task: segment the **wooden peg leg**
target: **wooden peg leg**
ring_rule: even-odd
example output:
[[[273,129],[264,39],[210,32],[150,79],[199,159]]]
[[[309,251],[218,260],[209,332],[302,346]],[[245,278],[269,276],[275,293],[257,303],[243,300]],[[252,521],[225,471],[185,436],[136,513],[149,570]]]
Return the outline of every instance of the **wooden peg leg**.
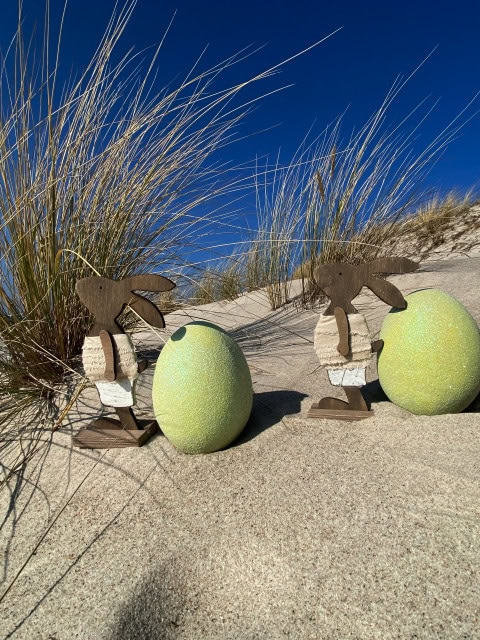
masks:
[[[138,372],[139,374],[143,372],[148,368],[149,364],[149,362],[147,361],[138,361]]]
[[[343,388],[347,396],[350,408],[356,411],[364,411],[368,412],[369,410],[359,387],[349,387],[347,386]]]
[[[122,427],[128,430],[137,430],[141,428],[138,423],[132,410],[130,407],[116,407],[115,410],[120,420]]]

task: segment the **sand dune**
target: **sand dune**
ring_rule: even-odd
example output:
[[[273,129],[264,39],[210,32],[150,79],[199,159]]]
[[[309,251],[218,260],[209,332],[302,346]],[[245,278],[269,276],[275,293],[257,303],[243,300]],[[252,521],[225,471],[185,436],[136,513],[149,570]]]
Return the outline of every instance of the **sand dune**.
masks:
[[[463,414],[428,417],[414,416],[388,402],[377,385],[374,361],[369,369],[367,390],[375,416],[358,423],[306,419],[306,413],[312,401],[332,392],[324,371],[318,370],[312,336],[319,310],[300,311],[293,303],[283,310],[269,312],[265,294],[259,291],[232,302],[207,305],[187,317],[184,313],[170,314],[164,338],[191,317],[209,319],[229,330],[244,350],[254,379],[255,401],[251,419],[239,441],[227,450],[205,456],[190,457],[176,451],[161,434],[140,449],[93,451],[71,449],[71,434],[98,412],[99,404],[93,388],[83,394],[64,428],[52,436],[47,455],[39,455],[29,468],[29,483],[18,499],[4,491],[0,498],[7,517],[1,534],[4,554],[3,588],[7,588],[40,540],[40,544],[3,600],[0,611],[1,638],[112,640],[185,638],[214,640],[268,638],[323,639],[480,638],[479,549],[480,529],[479,444],[480,420],[476,403]],[[417,273],[391,278],[404,293],[424,287],[439,287],[458,298],[480,323],[480,257],[454,257],[426,262]],[[355,301],[376,333],[389,308],[366,292]],[[150,413],[149,387],[152,370],[143,375],[140,409]],[[162,342],[158,336],[142,334],[136,338],[140,346],[154,351]]]

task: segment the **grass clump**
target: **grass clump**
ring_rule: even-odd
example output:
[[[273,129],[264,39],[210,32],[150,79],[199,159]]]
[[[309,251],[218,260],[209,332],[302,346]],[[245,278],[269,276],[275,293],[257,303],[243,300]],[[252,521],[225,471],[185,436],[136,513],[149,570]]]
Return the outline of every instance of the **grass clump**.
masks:
[[[201,275],[194,280],[189,288],[188,303],[193,306],[207,304],[218,301],[229,300],[233,300],[239,297],[245,290],[245,277],[242,265],[235,258],[229,260],[225,260],[216,268],[207,268],[201,270]]]
[[[480,242],[479,234],[480,226],[478,216],[473,215],[472,208],[480,203],[478,196],[474,190],[470,190],[462,194],[456,191],[451,191],[444,195],[440,194],[435,194],[422,203],[416,212],[397,225],[394,231],[401,239],[406,251],[423,258],[427,257],[437,250],[441,251],[443,246],[447,243],[450,250],[458,250],[468,251]]]
[[[212,158],[219,148],[234,141],[237,126],[250,107],[233,104],[240,90],[271,75],[273,69],[222,90],[216,86],[219,77],[249,54],[242,52],[204,72],[191,71],[174,87],[154,93],[155,67],[161,47],[142,65],[131,51],[115,62],[119,42],[136,3],[128,2],[111,19],[100,44],[85,72],[65,86],[57,86],[61,61],[60,46],[52,52],[47,0],[41,53],[35,51],[34,42],[25,42],[21,18],[16,36],[0,68],[0,405],[3,428],[0,446],[9,448],[11,423],[45,425],[57,414],[58,384],[77,384],[81,378],[77,371],[82,343],[93,320],[74,292],[77,279],[95,274],[118,279],[137,272],[153,271],[173,277],[182,270],[184,249],[198,237],[200,228],[214,227],[217,214],[196,214],[202,204],[241,186]],[[178,303],[174,297],[164,301],[173,310]]]
[[[301,246],[297,240],[297,234],[305,215],[306,196],[309,187],[308,171],[305,170],[305,149],[301,147],[288,167],[281,167],[278,160],[273,169],[266,168],[256,183],[258,231],[255,235],[247,259],[247,271],[257,284],[265,287],[271,308],[276,309],[287,301],[289,294],[289,285],[293,267],[298,261],[298,257]]]
[[[221,108],[241,89],[237,86],[210,96],[212,79],[236,62],[234,58],[196,77],[189,77],[176,88],[151,97],[148,77],[131,68],[135,58],[128,55],[115,65],[111,57],[134,7],[130,3],[112,20],[102,42],[87,70],[58,96],[55,70],[46,69],[49,52],[44,50],[41,68],[30,68],[34,53],[25,45],[20,27],[17,34],[14,54],[15,86],[12,90],[7,61],[3,61],[0,94],[3,109],[0,120],[0,247],[2,283],[0,289],[0,326],[2,345],[1,375],[7,377],[7,387],[29,387],[42,395],[44,388],[58,380],[75,361],[91,319],[74,292],[76,279],[95,273],[118,279],[141,268],[172,269],[178,262],[178,248],[185,245],[202,219],[189,214],[200,204],[229,188],[218,180],[218,171],[207,162],[242,117],[242,113],[224,115]],[[159,51],[150,60],[150,73]]]
[[[412,111],[399,125],[387,127],[388,110],[405,83],[397,80],[381,106],[368,120],[363,127],[345,143],[341,136],[341,117],[310,145],[304,142],[288,167],[280,170],[275,166],[269,197],[263,197],[259,214],[260,230],[251,250],[259,254],[266,277],[271,306],[275,308],[288,301],[288,280],[299,276],[303,283],[302,301],[306,304],[316,300],[321,294],[315,282],[315,269],[322,264],[342,261],[353,264],[369,261],[394,251],[398,255],[398,241],[414,230],[417,235],[428,234],[440,242],[442,230],[453,220],[464,214],[474,202],[471,192],[461,199],[451,196],[441,199],[437,196],[427,201],[426,190],[421,188],[432,164],[466,122],[458,123],[459,116],[419,152],[415,152],[414,135],[420,123],[409,124],[416,110]]]

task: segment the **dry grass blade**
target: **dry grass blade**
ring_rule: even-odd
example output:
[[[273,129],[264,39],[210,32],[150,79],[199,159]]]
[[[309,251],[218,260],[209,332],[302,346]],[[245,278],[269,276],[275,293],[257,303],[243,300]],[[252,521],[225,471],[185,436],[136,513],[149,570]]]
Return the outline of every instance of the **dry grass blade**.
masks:
[[[236,97],[245,87],[271,76],[280,64],[242,82],[218,89],[217,79],[253,52],[247,49],[204,72],[197,72],[198,61],[177,86],[153,93],[159,46],[145,65],[131,51],[114,63],[114,54],[136,3],[130,0],[114,14],[87,70],[67,86],[59,87],[60,43],[54,53],[50,49],[49,5],[47,0],[41,55],[37,54],[33,42],[25,43],[21,18],[16,36],[0,70],[0,367],[2,427],[0,441],[10,443],[11,424],[36,404],[48,416],[56,407],[56,386],[67,379],[78,382],[80,376],[75,376],[83,339],[92,319],[75,294],[75,280],[95,272],[115,279],[147,268],[170,274],[184,248],[198,237],[199,229],[215,224],[216,215],[195,214],[207,201],[243,187],[233,175],[214,162],[214,153],[237,138],[236,128],[253,103],[262,95],[239,104]],[[16,434],[31,434],[28,426]]]
[[[428,236],[428,252],[442,239],[441,231],[453,217],[462,215],[476,202],[472,191],[462,197],[444,198],[437,196],[430,199],[425,212],[426,188],[421,188],[433,163],[472,116],[460,120],[473,101],[469,103],[449,125],[420,151],[415,152],[414,136],[429,113],[431,108],[414,123],[414,117],[423,105],[419,105],[397,124],[389,127],[387,123],[388,110],[406,81],[397,80],[380,107],[357,133],[344,143],[341,137],[342,117],[309,144],[304,140],[287,168],[266,169],[263,175],[272,176],[270,188],[257,189],[259,200],[259,232],[252,245],[251,256],[259,256],[274,309],[288,300],[288,281],[293,277],[303,278],[303,303],[314,302],[322,295],[315,282],[314,270],[320,264],[343,261],[354,264],[371,260],[398,245],[399,236],[415,228],[419,236]]]

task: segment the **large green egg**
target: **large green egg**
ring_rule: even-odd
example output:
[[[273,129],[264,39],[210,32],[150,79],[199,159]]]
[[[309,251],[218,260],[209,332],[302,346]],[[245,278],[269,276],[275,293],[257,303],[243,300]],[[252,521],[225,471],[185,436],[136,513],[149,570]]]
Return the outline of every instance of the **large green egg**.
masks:
[[[173,334],[163,348],[157,361],[153,381],[153,405],[155,416],[163,433],[173,445],[185,453],[194,454],[215,452],[228,446],[243,430],[251,413],[253,398],[251,374],[243,352],[238,345],[225,331],[213,324],[201,321],[196,321],[183,326]]]
[[[406,310],[392,309],[386,316],[380,334],[384,344],[378,359],[378,372],[381,385],[389,399],[402,408],[419,415],[435,415],[460,412],[472,402],[480,391],[480,333],[476,322],[463,305],[453,297],[438,289],[423,289],[405,296],[407,306]]]

